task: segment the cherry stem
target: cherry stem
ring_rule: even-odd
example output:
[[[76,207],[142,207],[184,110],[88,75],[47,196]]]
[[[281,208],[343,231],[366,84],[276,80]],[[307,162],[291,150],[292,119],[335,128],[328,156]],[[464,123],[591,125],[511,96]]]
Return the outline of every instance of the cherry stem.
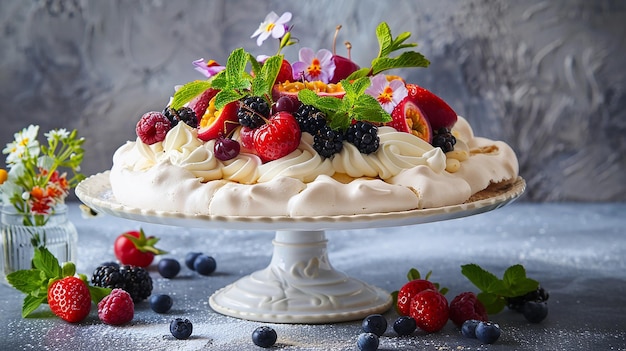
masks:
[[[337,37],[339,32],[342,27],[341,25],[337,25],[336,28],[335,35],[334,33],[332,48],[333,46],[333,55],[336,55],[336,43]]]
[[[343,44],[346,46],[347,50],[347,56],[348,60],[351,60],[351,52],[352,46],[350,42],[348,41],[347,41]]]

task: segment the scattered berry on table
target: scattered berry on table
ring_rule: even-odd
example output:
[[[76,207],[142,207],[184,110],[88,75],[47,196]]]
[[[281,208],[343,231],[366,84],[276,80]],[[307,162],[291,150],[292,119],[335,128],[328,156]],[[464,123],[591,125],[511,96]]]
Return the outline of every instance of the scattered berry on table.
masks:
[[[507,306],[510,309],[514,310],[518,312],[523,312],[524,305],[527,301],[542,302],[549,300],[549,294],[543,287],[539,286],[537,289],[521,296],[512,297],[506,298]]]
[[[358,336],[357,341],[357,345],[360,351],[373,351],[378,350],[379,342],[379,336],[373,333],[362,333]]]
[[[166,107],[163,112],[163,114],[170,122],[172,128],[176,126],[179,122],[187,123],[186,124],[193,128],[198,128],[198,120],[195,112],[192,108],[188,107],[182,107],[177,110],[170,107]]]
[[[181,268],[180,264],[176,259],[170,258],[164,258],[159,261],[158,266],[158,270],[162,277],[170,279],[173,278],[179,273]]]
[[[366,317],[362,322],[362,330],[367,333],[372,333],[378,336],[382,336],[385,332],[387,328],[388,324],[384,316],[377,314],[373,314]]]
[[[370,123],[361,121],[357,121],[348,128],[346,132],[345,139],[349,142],[356,146],[361,153],[368,154],[375,152],[378,148],[380,143],[380,139],[378,136],[378,127]]]
[[[312,135],[316,135],[321,129],[323,127],[327,125],[326,116],[323,112],[313,106],[309,105],[301,105],[298,109],[294,114],[294,117],[298,123],[302,132],[307,132]]]
[[[194,262],[197,257],[203,253],[200,252],[190,252],[186,254],[185,259],[185,264],[189,269],[194,270],[195,270],[194,266]]]
[[[180,318],[176,318],[170,322],[170,331],[173,336],[177,339],[182,339],[180,340],[188,339],[191,335],[193,331],[193,326],[191,322],[187,319]]]
[[[272,328],[268,326],[260,326],[253,331],[252,336],[252,340],[254,344],[260,347],[264,348],[268,348],[272,346],[276,343],[277,339],[277,335],[276,331]]]
[[[547,317],[548,313],[548,306],[546,301],[542,302],[531,301],[527,301],[524,305],[522,313],[527,320],[532,323],[538,323],[542,321]]]
[[[439,130],[435,131],[433,136],[431,145],[434,147],[440,147],[444,153],[454,150],[454,146],[456,143],[456,139],[448,128],[440,128]]]
[[[239,155],[241,149],[241,145],[238,141],[228,138],[223,137],[219,137],[215,142],[214,149],[214,153],[216,158],[222,161],[226,161],[231,159]]]
[[[473,292],[463,292],[455,297],[450,303],[449,314],[449,318],[459,329],[466,320],[473,319],[483,321],[488,321],[488,316],[485,308]]]
[[[397,309],[399,314],[406,316],[410,315],[410,310],[411,302],[412,298],[420,292],[428,289],[433,290],[437,290],[436,286],[431,282],[425,279],[415,279],[408,282],[404,285],[401,288],[398,292],[397,299]]]
[[[469,319],[464,322],[461,327],[461,332],[464,337],[469,338],[476,338],[476,328],[477,326],[481,321],[473,319]]]
[[[150,145],[164,140],[167,133],[171,128],[171,123],[162,113],[153,111],[146,113],[141,117],[136,126],[136,133],[137,135],[143,143]]]
[[[198,272],[199,274],[207,276],[213,273],[216,269],[216,260],[212,257],[207,255],[201,254],[195,258],[194,263],[194,270]]]
[[[81,321],[86,318],[90,311],[91,307],[91,296],[86,283],[77,277],[70,276],[56,281],[49,286],[47,293],[47,300],[50,308],[53,313],[65,321],[72,323],[76,323]]]
[[[270,114],[270,107],[265,99],[257,96],[249,96],[241,100],[240,106],[237,115],[239,123],[244,126],[254,129],[259,127],[265,123],[264,120],[268,118]]]
[[[152,263],[154,256],[166,253],[166,252],[155,247],[156,244],[159,240],[159,238],[152,236],[146,236],[144,231],[141,229],[138,231],[134,230],[125,232],[117,237],[114,243],[114,252],[116,257],[122,264],[143,267],[147,267]]]
[[[149,300],[150,306],[153,311],[157,313],[164,313],[168,312],[171,308],[173,304],[173,299],[169,295],[163,294],[158,294],[156,295],[152,295]]]
[[[134,316],[134,304],[131,296],[125,290],[117,288],[112,290],[110,294],[103,298],[98,304],[98,316],[101,321],[107,324],[114,325],[121,325],[130,322]]]
[[[111,266],[100,266],[95,269],[91,279],[93,285],[106,288],[120,288],[128,292],[131,296],[134,302],[138,302],[147,298],[152,293],[152,280],[148,272],[141,267],[124,265],[119,267]]]
[[[476,338],[484,343],[491,344],[498,340],[501,334],[500,328],[498,324],[491,322],[484,322],[480,321],[475,329]]]
[[[396,333],[400,336],[404,336],[412,334],[416,329],[417,327],[415,319],[409,316],[400,316],[394,321],[393,328]]]
[[[411,299],[410,316],[416,320],[417,327],[429,333],[436,332],[442,329],[448,321],[449,315],[449,309],[447,300],[444,295],[438,291],[429,289],[420,292]]]
[[[332,130],[329,126],[325,125],[320,129],[318,133],[314,135],[314,140],[313,147],[316,152],[320,155],[324,157],[328,158],[335,154],[340,152],[343,148],[343,134],[338,131]]]

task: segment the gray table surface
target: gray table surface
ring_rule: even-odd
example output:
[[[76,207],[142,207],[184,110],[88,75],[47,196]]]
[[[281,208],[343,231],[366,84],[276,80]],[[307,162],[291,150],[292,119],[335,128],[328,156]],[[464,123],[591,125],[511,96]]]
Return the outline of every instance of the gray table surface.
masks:
[[[461,273],[461,264],[476,263],[499,275],[510,265],[520,263],[526,267],[529,276],[540,281],[551,293],[549,317],[540,324],[530,324],[519,314],[508,310],[490,317],[502,327],[502,337],[494,345],[482,345],[476,340],[464,339],[451,322],[439,333],[427,334],[418,331],[408,337],[397,337],[390,327],[381,339],[380,350],[626,350],[626,204],[531,204],[519,202],[491,212],[464,218],[415,226],[327,232],[330,259],[333,266],[351,276],[390,291],[397,290],[405,282],[408,269],[414,266],[422,271],[433,270],[432,279],[449,288],[449,300],[462,291],[477,291]],[[84,220],[75,202],[70,207],[70,217],[79,232],[78,272],[90,274],[99,263],[114,259],[112,245],[115,238],[121,232],[141,227],[149,234],[161,237],[160,246],[170,252],[167,256],[182,260],[188,251],[202,251],[216,258],[218,267],[213,276],[203,277],[184,267],[178,277],[170,280],[160,277],[154,264],[149,268],[154,281],[154,293],[169,293],[174,299],[174,308],[167,314],[152,313],[147,302],[137,304],[135,317],[131,323],[120,327],[108,326],[99,321],[94,307],[86,320],[76,325],[66,323],[50,313],[46,305],[37,310],[32,317],[24,319],[20,316],[22,294],[5,284],[0,284],[0,350],[255,350],[251,337],[252,330],[261,325],[270,325],[278,332],[278,341],[273,349],[292,350],[357,350],[355,340],[360,331],[361,321],[319,325],[273,324],[240,320],[214,313],[208,305],[208,295],[242,276],[263,268],[270,262],[273,232],[203,230],[144,223],[108,216]],[[194,323],[194,333],[189,340],[176,340],[169,333],[169,321],[176,317],[186,317]],[[398,315],[391,309],[385,315],[391,323]]]

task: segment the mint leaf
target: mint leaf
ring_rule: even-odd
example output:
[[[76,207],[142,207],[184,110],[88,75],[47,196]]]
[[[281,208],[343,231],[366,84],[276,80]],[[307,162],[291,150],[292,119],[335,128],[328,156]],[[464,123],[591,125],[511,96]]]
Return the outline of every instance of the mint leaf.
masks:
[[[358,97],[353,108],[354,114],[353,118],[357,120],[363,120],[376,123],[381,123],[390,122],[392,119],[390,114],[383,110],[377,100],[373,97],[365,94]]]
[[[350,81],[363,77],[369,76],[371,72],[371,68],[365,67],[367,68],[362,68],[350,74],[346,79]]]
[[[31,292],[38,290],[43,283],[45,279],[41,279],[42,271],[37,269],[33,269],[29,270],[21,270],[13,272],[7,275],[6,278],[10,285],[21,292],[27,294],[31,294]]]
[[[111,293],[112,289],[94,286],[87,284],[88,289],[90,293],[91,299],[95,304],[98,304],[103,298],[107,296]]]
[[[216,94],[215,99],[215,106],[217,110],[221,109],[229,103],[232,102],[236,101],[244,97],[245,95],[238,92],[234,90],[221,90]]]
[[[46,248],[42,247],[35,250],[33,260],[32,260],[34,267],[44,272],[47,278],[53,279],[61,277],[62,270],[56,257],[49,252]]]
[[[385,22],[381,22],[376,29],[376,34],[379,45],[379,53],[378,57],[384,57],[389,55],[392,51],[392,45],[393,39],[389,25]]]
[[[47,295],[39,296],[27,295],[24,299],[22,309],[22,317],[24,318],[28,316],[29,314],[35,310],[43,303],[47,300]]]
[[[173,97],[173,99],[170,105],[171,108],[178,109],[191,100],[212,86],[212,81],[202,81],[198,80],[198,81],[189,82],[176,91]]]
[[[249,88],[250,84],[248,80],[244,78],[244,74],[245,70],[248,60],[248,55],[243,48],[238,48],[233,51],[228,57],[226,66],[225,70],[219,73],[224,73],[228,83],[229,87],[236,90],[245,89]]]
[[[486,310],[489,315],[498,313],[503,310],[506,304],[506,301],[498,295],[492,293],[482,292],[476,295],[478,299],[483,304]]]
[[[374,59],[372,62],[372,66],[371,70],[373,76],[386,70],[400,68],[423,67],[428,67],[430,63],[422,54],[413,51],[403,52],[403,53],[397,57],[393,58],[383,57]]]
[[[489,287],[496,281],[499,279],[496,276],[483,269],[479,266],[475,264],[468,264],[462,266],[462,274],[468,278],[477,288],[483,291],[489,291]]]

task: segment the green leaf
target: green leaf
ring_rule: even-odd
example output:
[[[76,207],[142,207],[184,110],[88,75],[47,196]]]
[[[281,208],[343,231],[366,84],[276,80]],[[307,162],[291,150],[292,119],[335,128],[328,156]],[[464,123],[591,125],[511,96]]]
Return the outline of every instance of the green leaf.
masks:
[[[369,95],[363,95],[359,96],[356,101],[353,109],[355,116],[351,116],[355,119],[360,120],[365,120],[370,122],[379,123],[383,123],[388,122],[392,120],[391,116],[385,111],[382,108],[376,99]]]
[[[111,293],[112,289],[94,286],[87,284],[89,292],[90,292],[91,300],[96,304]]]
[[[261,65],[252,54],[248,53],[248,60],[251,64],[252,68],[252,72],[256,75],[259,75],[261,71]]]
[[[376,35],[378,40],[379,46],[379,53],[378,57],[384,57],[390,54],[392,51],[391,45],[393,41],[392,35],[389,26],[386,22],[381,22],[376,29]]]
[[[22,311],[22,317],[24,318],[28,316],[29,314],[35,310],[43,303],[47,300],[47,296],[38,296],[28,295],[24,298],[23,302]]]
[[[52,279],[61,277],[62,270],[56,257],[49,252],[45,247],[41,247],[36,249],[34,253],[33,262],[34,267],[44,272],[47,278],[51,278]]]
[[[338,110],[341,106],[342,104],[342,100],[338,98],[330,96],[326,96],[318,98],[314,105],[314,106],[323,111],[334,111]]]
[[[414,268],[412,268],[408,271],[407,276],[408,281],[416,280],[421,278],[421,276],[418,270]]]
[[[366,68],[362,68],[350,74],[350,75],[345,79],[349,81],[354,80],[359,78],[364,77],[369,75],[371,69],[367,67]]]
[[[228,57],[226,67],[224,71],[228,80],[229,85],[234,86],[238,86],[243,76],[244,71],[248,61],[248,55],[243,48],[238,48],[233,51]]]
[[[221,109],[226,105],[231,102],[233,102],[238,100],[245,96],[245,95],[233,90],[221,90],[216,94],[215,99],[215,105],[216,109]]]
[[[216,80],[214,78],[213,81],[206,80],[202,81],[199,80],[187,83],[175,92],[170,108],[178,109],[191,100],[212,86],[212,82]]]
[[[529,292],[537,290],[539,286],[538,281],[528,278],[526,278],[515,282],[515,284],[510,286],[507,294],[502,294],[506,297],[514,297],[524,295]]]
[[[65,262],[62,268],[62,277],[74,276],[76,272],[76,268],[74,263],[72,262]]]
[[[267,59],[264,63],[261,69],[261,73],[260,75],[266,83],[268,87],[268,89],[262,93],[267,93],[271,95],[271,89],[279,73],[282,66],[283,56],[281,55],[276,55]]]
[[[496,276],[480,267],[479,265],[475,264],[469,264],[461,266],[462,274],[470,280],[476,287],[482,291],[488,291],[489,287],[499,280]]]
[[[407,51],[398,56],[394,58],[384,57],[377,58],[372,61],[372,75],[375,75],[384,71],[387,70],[399,68],[422,67],[428,67],[430,63],[423,55],[417,52],[411,51]]]
[[[6,276],[7,281],[16,289],[23,293],[28,294],[39,289],[42,285],[45,279],[41,279],[42,271],[38,269],[32,269],[30,270],[22,270],[16,271],[11,273]]]
[[[505,300],[501,297],[492,293],[482,292],[477,295],[478,300],[482,302],[488,314],[495,314],[500,312],[504,308],[506,304]]]
[[[303,89],[298,92],[298,99],[300,100],[302,104],[307,105],[311,105],[315,106],[316,103],[319,98],[319,97],[316,93],[311,90],[307,89]]]

